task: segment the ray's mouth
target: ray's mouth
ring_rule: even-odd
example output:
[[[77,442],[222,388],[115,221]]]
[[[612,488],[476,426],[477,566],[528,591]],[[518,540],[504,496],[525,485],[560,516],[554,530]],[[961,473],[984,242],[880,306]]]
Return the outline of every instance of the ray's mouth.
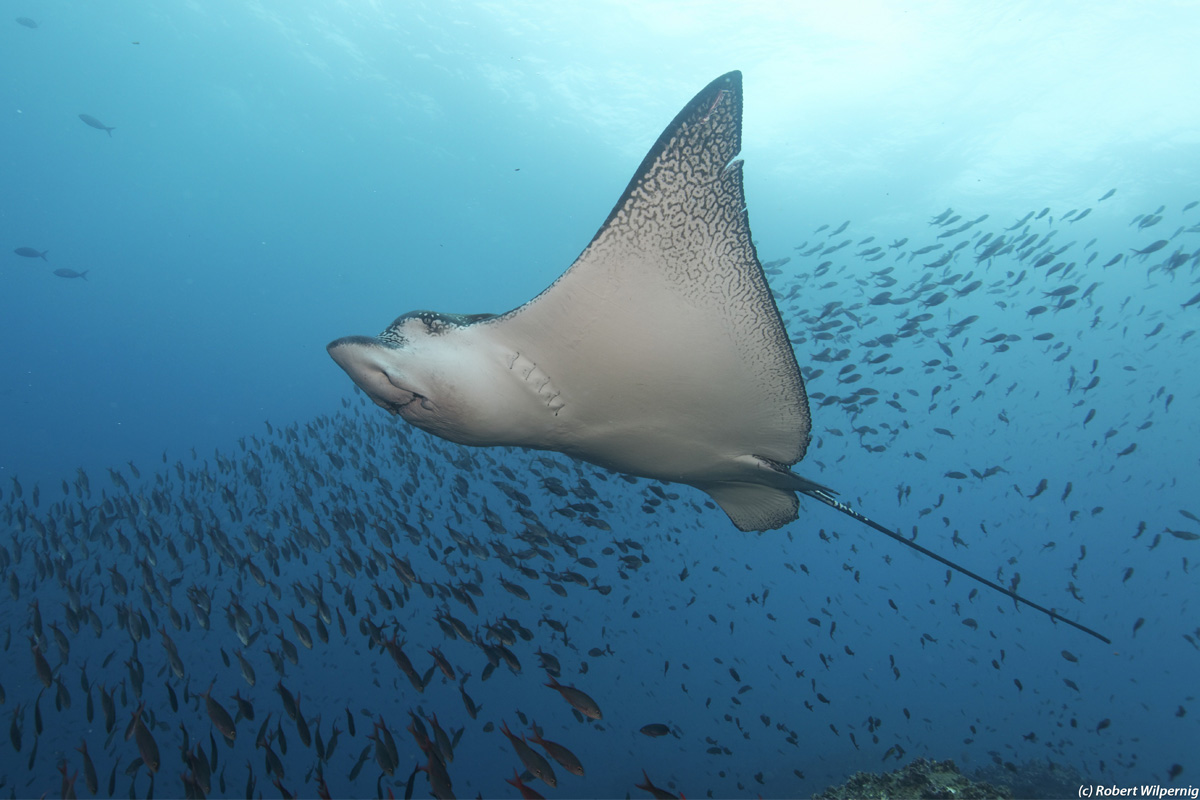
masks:
[[[409,399],[403,402],[374,397],[372,398],[375,403],[393,415],[402,415],[404,411],[415,403],[420,403],[422,407],[428,407],[427,398],[417,393],[402,389],[400,390],[410,395]]]
[[[378,406],[393,415],[403,415],[414,403],[419,402],[421,408],[432,409],[427,397],[406,387],[395,374],[386,356],[388,348],[375,339],[361,336],[351,336],[336,340],[327,346],[327,350],[336,363],[344,369],[358,387]]]
[[[376,405],[393,415],[403,415],[415,403],[425,404],[426,398],[419,394],[394,383],[385,372],[379,371],[366,376],[361,380],[354,376],[355,382],[368,396]]]

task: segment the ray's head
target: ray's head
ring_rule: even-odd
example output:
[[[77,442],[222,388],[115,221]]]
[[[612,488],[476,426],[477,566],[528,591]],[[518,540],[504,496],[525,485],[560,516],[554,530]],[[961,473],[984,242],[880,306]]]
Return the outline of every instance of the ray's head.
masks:
[[[456,323],[435,312],[417,311],[400,316],[378,337],[354,336],[340,338],[327,345],[327,351],[334,360],[375,403],[389,412],[409,418],[415,410],[410,405],[424,403],[428,411],[432,404],[428,368],[421,365],[425,341],[442,335]]]
[[[404,359],[403,345],[397,345],[378,338],[363,336],[350,336],[338,339],[327,345],[327,351],[334,360],[368,396],[376,404],[393,414],[400,414],[408,404],[419,400],[421,396],[417,391],[410,371],[399,368]]]
[[[416,310],[399,317],[379,337],[353,336],[340,338],[327,345],[327,352],[375,404],[417,426],[454,441],[463,441],[463,426],[471,416],[464,404],[471,403],[471,394],[464,391],[463,378],[471,374],[470,358],[463,358],[468,352],[457,339],[469,326],[493,315],[454,315]]]

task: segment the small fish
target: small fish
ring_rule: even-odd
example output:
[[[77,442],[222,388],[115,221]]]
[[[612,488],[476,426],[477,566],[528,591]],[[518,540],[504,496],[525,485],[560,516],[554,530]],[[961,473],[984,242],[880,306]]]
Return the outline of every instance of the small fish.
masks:
[[[86,739],[81,742],[81,746],[76,748],[76,751],[81,753],[84,769],[85,782],[89,791],[94,795],[98,792],[98,778],[94,764],[88,752]]]
[[[53,682],[53,674],[51,668],[35,638],[30,637],[31,649],[35,664],[35,671],[40,681],[45,688],[49,688]]]
[[[557,780],[553,770],[545,759],[528,745],[523,736],[519,738],[509,730],[506,721],[502,720],[502,732],[510,741],[515,751],[525,767],[535,777],[553,787],[557,786]]]
[[[205,699],[207,713],[214,726],[227,740],[232,741],[236,738],[236,727],[233,719],[226,709],[216,700],[210,696],[215,683],[214,679],[208,690],[197,695]]]
[[[555,678],[551,676],[551,682],[543,685],[549,688],[555,689],[571,706],[590,719],[597,720],[602,719],[602,713],[597,704],[589,695],[571,686],[565,686],[559,683]]]
[[[530,741],[542,747],[547,753],[552,758],[570,773],[582,777],[585,773],[584,768],[576,755],[566,747],[559,743],[544,739],[535,725],[534,734]]]
[[[1144,256],[1148,255],[1161,249],[1168,244],[1168,240],[1162,239],[1154,242],[1142,249],[1131,249],[1134,254]]]
[[[514,767],[514,777],[511,779],[505,779],[505,782],[515,787],[521,792],[522,798],[529,800],[535,800],[545,797],[532,788],[524,783]],[[411,796],[406,790],[406,798]]]
[[[86,114],[79,114],[78,118],[89,126],[100,130],[104,130],[109,136],[111,139],[111,131],[115,129],[114,127],[105,126],[101,121],[90,115]]]
[[[91,270],[84,270],[82,273],[68,268],[61,268],[54,270],[53,274],[62,278],[69,279],[80,278],[86,280],[86,275]]]
[[[134,712],[132,720],[126,731],[126,740],[134,737],[142,760],[149,772],[153,773],[157,772],[160,765],[160,754],[157,744],[148,728],[142,720],[145,704],[144,700]]]
[[[19,247],[13,250],[14,253],[23,257],[34,258],[40,257],[43,260],[48,260],[46,257],[48,250],[44,251],[39,251],[34,248],[28,247]]]
[[[639,789],[649,792],[652,796],[658,800],[672,800],[678,796],[655,785],[648,776],[645,770],[643,770],[644,783],[634,785]]]
[[[30,29],[34,29],[38,28],[38,23],[34,20],[30,18],[26,17],[20,17],[15,20],[19,24]]]

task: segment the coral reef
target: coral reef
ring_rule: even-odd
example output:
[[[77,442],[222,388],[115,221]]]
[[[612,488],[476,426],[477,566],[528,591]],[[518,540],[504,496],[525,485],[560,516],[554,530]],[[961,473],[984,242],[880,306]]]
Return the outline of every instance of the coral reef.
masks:
[[[843,785],[829,788],[815,796],[815,800],[905,800],[912,799],[935,800],[1010,800],[1014,796],[1007,786],[997,786],[973,780],[962,774],[953,762],[916,759],[898,770],[886,774],[856,773]]]
[[[1018,798],[1056,798],[1077,797],[1079,788],[1087,781],[1073,768],[1046,760],[1042,761],[1028,761],[1016,766],[1009,761],[975,770],[972,775],[974,779],[1000,785],[1007,785]]]

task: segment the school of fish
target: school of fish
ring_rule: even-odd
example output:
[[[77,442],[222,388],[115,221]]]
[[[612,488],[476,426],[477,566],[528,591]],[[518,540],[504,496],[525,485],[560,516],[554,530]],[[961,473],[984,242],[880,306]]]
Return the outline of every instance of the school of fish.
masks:
[[[656,797],[795,790],[821,737],[833,737],[885,764],[926,752],[919,708],[887,716],[830,688],[837,670],[860,671],[866,696],[921,683],[920,667],[889,651],[921,619],[920,647],[967,668],[1001,673],[1018,699],[1050,676],[1006,666],[1021,643],[994,631],[1014,611],[935,579],[927,584],[933,613],[900,603],[882,582],[894,553],[860,545],[808,517],[769,539],[789,577],[758,584],[734,604],[735,568],[713,543],[689,548],[689,539],[726,523],[708,499],[689,489],[620,476],[551,454],[463,449],[374,414],[359,394],[327,417],[247,435],[227,451],[163,462],[150,471],[128,464],[97,478],[81,471],[53,487],[25,487],[14,477],[0,493],[0,570],[6,591],[0,700],[8,709],[8,746],[0,779],[16,795],[345,796],[564,791],[569,796],[639,790]],[[965,549],[989,536],[992,521],[945,507],[979,492],[997,492],[1037,516],[1056,514],[1056,532],[1005,562],[995,576],[1017,589],[1022,568],[1067,548],[1077,551],[1053,603],[1068,608],[1109,581],[1124,589],[1142,577],[1117,564],[1093,573],[1084,531],[1105,522],[1103,505],[1078,505],[1086,477],[1013,480],[1018,464],[956,464],[950,445],[990,433],[954,424],[988,394],[1004,398],[992,424],[1003,434],[1034,401],[1022,395],[1021,371],[1038,365],[1058,376],[1059,399],[1112,471],[1139,457],[1139,437],[1174,411],[1170,386],[1146,386],[1137,417],[1107,407],[1102,382],[1139,369],[1136,354],[1112,364],[1087,347],[1090,330],[1113,329],[1134,353],[1193,344],[1196,272],[1200,251],[1182,246],[1199,229],[1195,202],[1128,220],[1136,235],[1170,221],[1174,232],[1112,254],[1065,238],[1090,208],[1053,217],[1048,209],[992,228],[947,209],[914,235],[885,244],[848,234],[850,223],[819,228],[789,256],[765,263],[810,387],[817,439],[809,461],[832,473],[903,459],[912,473],[894,492],[920,536]],[[1105,745],[1112,721],[1053,707],[1041,738],[1052,757],[1105,770],[1137,755]],[[1194,512],[1148,509],[1136,528],[1116,533],[1131,547],[1167,550],[1186,576],[1200,524]],[[1057,681],[1073,693],[1086,692],[1085,665],[1105,658],[1062,633]],[[668,615],[712,645],[665,653],[638,635]],[[712,758],[712,775],[676,773],[657,741]],[[1118,269],[1148,283],[1146,294],[1102,301],[1105,279]],[[809,597],[815,539],[843,567]],[[1175,312],[1138,310],[1155,290],[1176,293]],[[846,594],[864,595],[887,622],[847,612]],[[512,767],[482,775],[473,764],[489,746]],[[1200,629],[1184,620],[1171,624],[1198,650]],[[1152,617],[1148,609],[1127,622],[1131,642]],[[1174,763],[1143,765],[1173,779],[1185,767]],[[1014,770],[1015,756],[993,747],[989,758]],[[779,751],[793,769],[763,769]],[[687,725],[702,699],[707,725]],[[968,745],[989,723],[968,723]],[[765,568],[748,554],[738,571]]]
[[[552,454],[464,449],[380,416],[357,392],[327,416],[247,434],[224,450],[67,476],[56,486],[0,484],[0,575],[6,613],[0,629],[0,712],[7,716],[0,784],[11,796],[419,796],[794,795],[809,784],[954,748],[956,757],[1015,771],[1037,757],[1075,765],[1099,777],[1136,772],[1172,782],[1195,765],[1160,760],[1122,732],[1122,718],[1169,729],[1181,740],[1196,739],[1192,684],[1163,678],[1169,697],[1099,714],[1088,696],[1118,694],[1102,675],[1152,635],[1200,655],[1200,625],[1160,599],[1194,596],[1191,558],[1200,530],[1195,511],[1143,501],[1130,521],[1119,497],[1095,495],[1091,474],[1129,475],[1142,494],[1175,488],[1153,465],[1192,423],[1178,415],[1197,400],[1190,378],[1200,297],[1199,203],[1163,205],[1119,221],[1104,208],[1116,189],[1067,214],[1035,209],[1013,220],[947,209],[890,244],[846,222],[807,229],[792,252],[764,263],[810,391],[815,440],[805,465],[878,502],[887,495],[921,541],[946,544],[1016,591],[1025,571],[1058,609],[1121,604],[1125,616],[1106,613],[1116,652],[1056,631],[1056,648],[1026,642],[1019,612],[813,508],[782,532],[738,535],[711,502],[694,490],[614,474]],[[975,692],[1009,704],[1011,719],[979,718],[969,709]],[[49,263],[47,247],[13,242],[14,264]],[[113,127],[82,113],[77,119],[112,138]],[[1010,452],[1000,461],[973,462],[977,450]],[[959,698],[952,714],[936,706],[945,693]],[[55,276],[86,279],[87,270],[56,269]],[[1113,559],[1137,548],[1139,567]],[[1045,449],[1059,436],[1062,464]],[[1120,689],[1141,698],[1132,677]]]

